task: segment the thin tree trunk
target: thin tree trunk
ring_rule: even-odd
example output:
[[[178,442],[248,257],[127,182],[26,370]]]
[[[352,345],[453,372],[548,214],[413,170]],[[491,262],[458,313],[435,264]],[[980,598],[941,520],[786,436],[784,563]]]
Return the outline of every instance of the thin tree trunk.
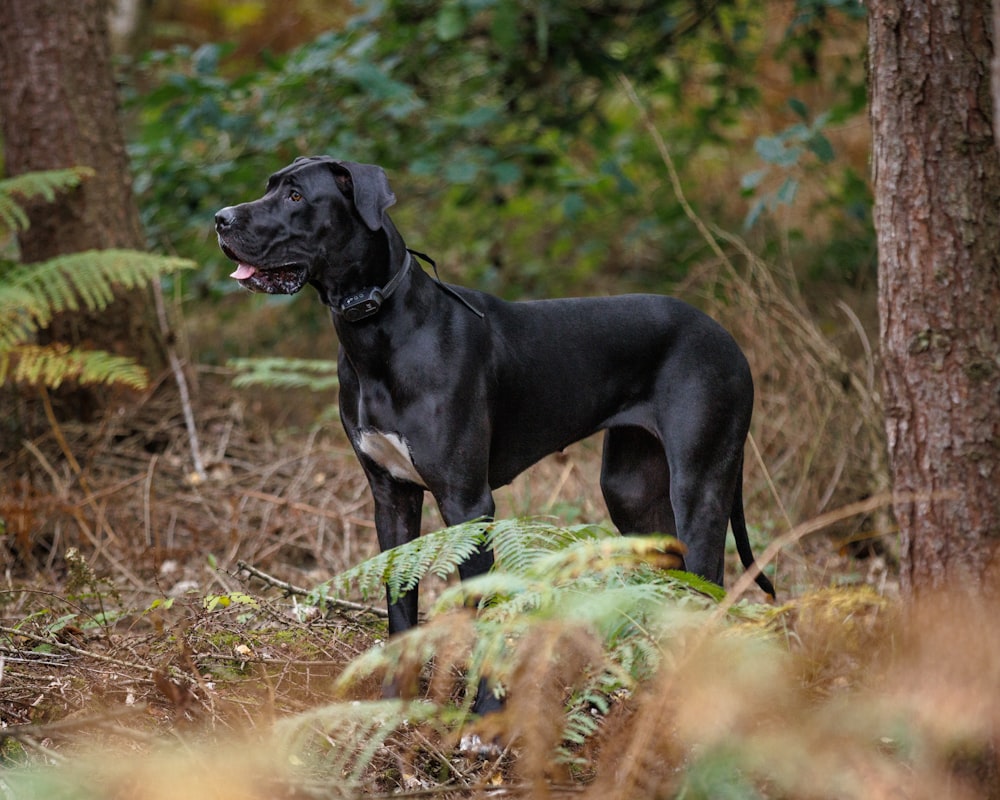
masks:
[[[62,254],[96,248],[144,248],[144,239],[134,201],[111,61],[105,0],[2,0],[0,28],[0,109],[7,174],[81,165],[93,168],[96,175],[54,203],[35,202],[28,207],[30,228],[19,236],[22,261],[30,264]],[[60,316],[48,331],[50,338],[133,356],[155,370],[164,364],[163,350],[158,341],[148,292],[120,293],[118,301],[97,316],[74,314]]]
[[[879,250],[879,307],[885,371],[886,423],[895,490],[924,496],[920,501],[898,503],[895,509],[901,531],[902,587],[906,594],[947,588],[996,593],[1000,576],[1000,203],[1000,156],[994,142],[990,78],[993,53],[991,2],[876,0],[870,3],[871,116],[874,132],[875,219]]]

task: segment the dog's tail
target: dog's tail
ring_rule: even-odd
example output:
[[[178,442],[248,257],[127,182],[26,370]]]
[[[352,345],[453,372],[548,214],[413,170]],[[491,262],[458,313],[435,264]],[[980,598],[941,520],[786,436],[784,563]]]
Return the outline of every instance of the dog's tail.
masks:
[[[737,480],[730,520],[738,553],[744,568],[749,569],[755,565],[754,557],[749,540],[744,511],[742,488],[742,480]],[[760,571],[754,578],[758,586],[773,599],[777,596],[771,580]],[[738,475],[742,476],[742,460]]]

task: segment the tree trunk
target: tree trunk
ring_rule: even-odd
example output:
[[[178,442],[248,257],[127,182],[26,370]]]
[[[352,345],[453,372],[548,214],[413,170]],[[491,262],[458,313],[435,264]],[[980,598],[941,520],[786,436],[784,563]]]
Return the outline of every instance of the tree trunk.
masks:
[[[36,202],[28,205],[30,228],[19,235],[21,258],[28,264],[58,255],[90,249],[118,247],[144,249],[144,239],[133,196],[111,60],[105,0],[3,0],[3,17],[0,26],[0,110],[7,174],[82,165],[94,168],[95,175],[54,203]],[[163,365],[163,356],[146,291],[120,293],[116,302],[98,315],[70,314],[60,316],[48,330],[49,338],[132,356],[155,370]]]
[[[992,9],[990,1],[873,0],[869,5],[871,112],[874,136],[875,219],[879,252],[879,307],[885,374],[886,424],[895,492],[919,496],[917,500],[901,499],[894,505],[901,534],[901,582],[905,595],[946,588],[995,593],[1000,585],[1000,202],[1000,157],[994,142],[991,89]]]

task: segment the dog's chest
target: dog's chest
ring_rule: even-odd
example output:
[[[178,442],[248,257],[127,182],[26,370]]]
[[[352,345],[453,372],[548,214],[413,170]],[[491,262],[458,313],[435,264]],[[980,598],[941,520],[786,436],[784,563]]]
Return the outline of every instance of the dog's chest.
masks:
[[[390,474],[394,478],[411,482],[427,488],[413,463],[409,445],[403,437],[395,433],[387,433],[369,428],[358,433],[357,438],[358,449]]]

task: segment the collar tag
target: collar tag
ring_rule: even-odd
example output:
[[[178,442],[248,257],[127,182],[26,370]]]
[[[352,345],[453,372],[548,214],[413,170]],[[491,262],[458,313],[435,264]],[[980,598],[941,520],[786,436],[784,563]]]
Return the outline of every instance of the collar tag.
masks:
[[[405,260],[399,271],[381,288],[367,288],[344,299],[341,303],[338,310],[345,320],[352,323],[366,319],[378,313],[382,304],[395,290],[410,267],[412,259],[408,251]]]
[[[348,322],[356,322],[377,314],[384,299],[382,291],[376,287],[348,297],[341,303],[340,312]]]

